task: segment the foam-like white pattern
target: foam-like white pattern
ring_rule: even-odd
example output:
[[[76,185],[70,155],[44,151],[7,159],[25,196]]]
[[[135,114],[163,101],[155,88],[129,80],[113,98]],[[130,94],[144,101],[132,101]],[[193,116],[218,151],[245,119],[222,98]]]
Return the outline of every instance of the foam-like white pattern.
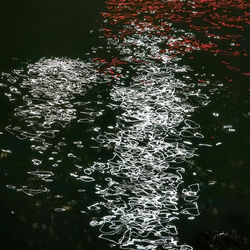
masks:
[[[190,96],[195,96],[203,102],[207,102],[207,97],[195,91],[182,80],[176,77],[176,73],[185,75],[189,68],[185,66],[178,66],[178,58],[171,58],[171,51],[159,55],[160,45],[165,37],[149,36],[147,32],[154,32],[153,27],[148,26],[145,33],[135,34],[127,37],[122,41],[115,39],[108,39],[108,45],[113,47],[122,54],[122,59],[133,73],[129,72],[115,77],[98,71],[99,63],[87,63],[63,58],[43,59],[34,64],[30,64],[27,71],[20,70],[5,76],[10,84],[7,94],[11,101],[22,102],[15,110],[13,123],[6,127],[7,131],[15,135],[21,140],[28,139],[32,142],[32,148],[42,156],[32,160],[34,167],[28,174],[38,177],[45,182],[53,181],[54,174],[48,169],[38,169],[42,164],[44,152],[50,148],[50,154],[49,160],[54,168],[62,161],[53,157],[65,144],[62,137],[55,137],[59,132],[75,119],[80,123],[90,123],[94,117],[100,115],[90,108],[79,112],[78,107],[77,96],[84,96],[88,88],[101,79],[114,82],[110,92],[111,102],[108,106],[112,109],[122,110],[117,118],[116,132],[108,132],[100,134],[95,139],[101,147],[114,148],[113,158],[105,162],[95,162],[89,169],[75,164],[80,173],[70,173],[71,176],[82,182],[95,182],[94,172],[108,175],[105,186],[96,186],[96,192],[102,200],[91,205],[87,209],[98,211],[104,208],[108,210],[108,214],[96,220],[91,221],[90,225],[100,227],[101,237],[119,245],[123,249],[156,249],[160,247],[167,249],[191,249],[190,245],[179,245],[176,223],[182,213],[192,219],[200,213],[197,204],[199,184],[192,184],[185,188],[183,176],[185,170],[182,164],[188,159],[193,157],[195,153],[195,148],[192,144],[192,138],[202,138],[198,124],[189,119],[196,107],[188,104]],[[25,186],[18,188],[11,186],[9,187],[31,196],[50,191],[45,185],[37,188]],[[123,65],[109,67],[119,73],[124,72]],[[75,153],[68,153],[69,158],[76,159],[80,156]],[[83,146],[81,142],[74,142],[79,149]],[[183,91],[189,87],[189,92]],[[100,128],[93,129],[98,132]],[[135,62],[134,57],[140,62]]]
[[[54,138],[56,133],[60,131],[57,128],[64,127],[72,121],[77,118],[76,109],[77,104],[74,103],[75,96],[84,96],[90,83],[97,81],[97,76],[92,64],[83,62],[79,60],[68,59],[64,58],[53,58],[49,59],[43,58],[33,64],[29,64],[27,70],[15,70],[10,74],[3,74],[7,79],[9,83],[9,93],[6,93],[11,101],[15,101],[21,98],[23,103],[15,109],[14,117],[17,117],[26,125],[18,124],[20,126],[11,125],[7,126],[6,130],[11,133],[16,135],[20,139],[31,139],[41,143],[42,146],[35,148],[40,151],[44,151],[49,145],[46,141],[47,138]],[[21,91],[26,93],[26,95],[21,94]]]
[[[3,73],[2,77],[7,83],[7,89],[6,94],[15,105],[14,113],[10,125],[6,126],[6,130],[21,140],[31,140],[31,148],[36,154],[36,158],[32,159],[33,168],[28,174],[39,178],[45,182],[49,182],[53,181],[53,167],[57,167],[61,164],[62,160],[57,158],[61,150],[65,145],[63,132],[59,135],[71,122],[77,119],[80,123],[83,116],[79,111],[79,104],[83,106],[83,104],[78,102],[80,97],[85,96],[88,90],[92,88],[97,81],[97,66],[90,63],[86,63],[79,60],[63,58],[43,58],[36,62],[28,64],[24,69],[19,69],[9,73]],[[15,189],[21,191],[30,196],[50,191],[46,186],[38,184],[39,186],[30,183]],[[82,176],[78,179],[92,181],[90,177],[85,178]],[[77,158],[72,153],[68,153],[68,158]],[[81,146],[81,142],[77,142],[77,146]],[[46,164],[42,164],[45,160]]]
[[[183,174],[186,170],[179,165],[194,156],[195,149],[190,141],[185,143],[184,138],[203,137],[198,133],[199,125],[188,118],[195,108],[187,103],[189,96],[199,94],[192,92],[186,93],[182,91],[188,85],[175,77],[175,72],[188,72],[188,67],[178,66],[178,59],[172,58],[166,54],[159,55],[159,44],[162,40],[157,37],[150,37],[146,34],[136,34],[126,37],[121,45],[115,40],[110,39],[109,43],[114,45],[124,55],[123,60],[131,64],[135,73],[128,87],[124,83],[127,78],[119,79],[121,84],[115,84],[112,89],[111,94],[113,102],[110,107],[122,108],[121,115],[117,117],[117,123],[118,133],[105,133],[97,137],[97,141],[103,146],[114,145],[114,157],[106,163],[96,162],[90,169],[108,173],[112,176],[106,179],[108,185],[96,191],[105,199],[99,205],[107,208],[110,213],[97,222],[90,225],[100,225],[101,237],[119,245],[123,249],[156,249],[160,247],[167,249],[192,249],[189,245],[179,245],[177,238],[178,232],[175,223],[180,214],[186,214],[192,219],[200,213],[196,202],[198,198],[199,184],[193,184],[183,189]],[[159,64],[153,60],[151,55],[163,58]],[[140,64],[133,63],[133,56],[144,61]],[[181,202],[186,205],[180,209]]]

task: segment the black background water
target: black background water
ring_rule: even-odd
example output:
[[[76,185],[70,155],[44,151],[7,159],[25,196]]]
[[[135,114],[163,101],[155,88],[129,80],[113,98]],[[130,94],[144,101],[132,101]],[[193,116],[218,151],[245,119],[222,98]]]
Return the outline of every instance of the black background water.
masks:
[[[194,114],[194,120],[199,123],[208,143],[213,145],[218,142],[223,142],[219,147],[199,147],[198,152],[199,156],[188,163],[197,174],[197,180],[201,186],[199,204],[201,215],[193,221],[180,221],[179,230],[182,241],[189,243],[202,231],[219,230],[229,231],[234,230],[243,235],[250,236],[250,215],[249,211],[250,203],[250,190],[249,179],[250,175],[249,156],[249,121],[250,117],[249,92],[249,78],[243,77],[237,73],[225,70],[218,57],[214,57],[207,53],[196,52],[196,60],[192,61],[184,58],[184,63],[189,64],[199,75],[212,73],[216,74],[218,81],[223,81],[229,75],[233,82],[228,82],[218,91],[213,92],[213,87],[207,88],[211,103]],[[98,26],[99,12],[104,9],[105,4],[102,0],[80,1],[9,1],[7,6],[2,7],[1,26],[0,70],[4,72],[23,66],[23,62],[36,60],[42,57],[59,56],[65,56],[71,58],[80,58],[94,46],[98,44],[98,38],[88,32]],[[0,230],[3,249],[52,249],[107,249],[109,245],[98,239],[98,232],[89,226],[89,218],[83,217],[71,211],[66,215],[51,213],[50,206],[54,197],[41,198],[29,197],[19,193],[15,194],[5,187],[9,180],[7,175],[17,172],[22,168],[29,164],[30,149],[28,143],[22,142],[11,136],[3,136],[0,142],[0,148],[9,148],[16,153],[9,159],[0,159],[1,199],[1,221]],[[2,91],[0,102],[1,106],[0,113],[0,127],[2,132],[10,119],[13,108]],[[71,182],[66,179],[63,172],[68,173],[68,169],[62,168],[62,180],[54,185],[64,189],[68,196],[74,199],[75,191],[71,191]],[[237,62],[239,67],[249,69],[249,61],[245,59]],[[222,128],[226,125],[232,125],[236,132],[229,132]],[[22,175],[15,174],[16,182],[22,183]],[[243,45],[249,50],[249,37]],[[68,136],[73,136],[76,132],[68,130]],[[39,209],[34,209],[34,204],[38,204]],[[92,199],[87,194],[85,199]],[[219,113],[217,118],[213,113]],[[45,223],[45,230],[41,225]],[[81,197],[75,197],[77,201]],[[15,211],[14,215],[10,211]]]
[[[70,1],[29,1],[10,1],[1,7],[1,57],[2,65],[6,65],[5,59],[15,57],[37,58],[49,56],[69,56],[82,57],[80,56],[96,43],[96,39],[91,39],[88,32],[95,27],[97,18],[100,12],[104,7],[105,2],[101,0],[85,1],[76,0]]]

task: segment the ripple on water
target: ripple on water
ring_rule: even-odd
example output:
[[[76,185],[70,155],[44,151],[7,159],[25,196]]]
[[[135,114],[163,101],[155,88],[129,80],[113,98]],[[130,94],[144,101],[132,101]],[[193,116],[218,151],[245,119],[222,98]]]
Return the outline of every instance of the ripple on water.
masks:
[[[191,221],[200,214],[197,202],[200,184],[196,183],[189,185],[185,184],[186,161],[195,156],[196,142],[205,137],[200,132],[200,126],[190,118],[198,106],[209,104],[209,99],[197,86],[206,86],[210,81],[200,80],[195,84],[189,74],[192,70],[187,66],[178,62],[182,59],[177,55],[201,49],[198,43],[185,44],[188,37],[192,41],[196,41],[195,35],[190,32],[172,27],[174,22],[180,20],[174,19],[176,13],[168,14],[172,2],[160,1],[153,3],[129,0],[122,3],[107,0],[107,11],[103,13],[105,28],[100,29],[107,41],[107,53],[112,49],[119,54],[119,58],[106,59],[102,58],[93,58],[102,65],[100,71],[110,80],[112,88],[110,92],[111,100],[109,104],[110,108],[118,111],[117,120],[114,131],[101,132],[95,140],[103,147],[109,148],[113,153],[113,157],[106,161],[95,161],[91,167],[83,169],[86,175],[95,176],[97,172],[111,177],[105,178],[106,184],[96,187],[96,193],[104,200],[90,208],[98,210],[102,207],[108,210],[108,215],[93,220],[89,225],[100,227],[101,235],[100,237],[118,245],[123,249],[156,249],[160,247],[167,249],[192,249],[189,245],[179,243],[176,222],[183,214]],[[177,1],[180,6],[183,1]],[[208,49],[212,51],[213,44]]]
[[[160,50],[160,44],[165,37],[153,37],[142,31],[140,33],[128,36],[118,44],[116,39],[109,39],[109,43],[125,55],[129,49],[131,57],[122,57],[123,62],[133,65],[134,74],[128,87],[126,84],[126,77],[119,78],[119,82],[112,87],[110,94],[112,108],[122,110],[117,118],[116,132],[105,132],[96,137],[96,141],[103,145],[113,145],[113,158],[105,162],[95,162],[90,169],[84,169],[89,176],[95,172],[104,173],[111,176],[106,179],[106,185],[97,188],[96,192],[104,200],[92,206],[99,210],[101,206],[109,210],[109,214],[97,220],[93,220],[90,225],[100,227],[101,235],[100,237],[118,245],[123,249],[156,249],[160,247],[167,249],[193,249],[189,246],[178,242],[178,233],[176,222],[182,215],[186,215],[190,221],[200,214],[197,203],[199,188],[199,184],[195,183],[185,187],[184,179],[185,169],[183,164],[188,159],[194,157],[196,148],[192,144],[192,138],[204,138],[199,131],[200,126],[189,118],[197,107],[189,103],[189,98],[193,96],[197,98],[201,104],[208,100],[206,96],[192,89],[188,82],[183,81],[176,77],[176,72],[186,74],[190,69],[186,66],[178,66],[179,58],[172,58],[170,54],[161,55],[156,52]],[[134,65],[132,57],[135,56],[141,63]],[[151,34],[155,32],[154,27],[144,24],[150,29]],[[152,59],[152,56],[163,59],[158,62]],[[183,92],[188,86],[191,91]],[[113,67],[114,72],[117,67]]]
[[[58,167],[62,162],[61,158],[62,150],[68,145],[63,135],[68,125],[74,121],[81,120],[81,112],[86,103],[80,101],[91,89],[96,84],[98,79],[96,66],[91,63],[86,63],[79,60],[63,58],[43,58],[36,62],[28,64],[25,68],[13,70],[11,73],[3,73],[2,78],[6,83],[5,87],[7,88],[6,95],[14,105],[14,113],[11,120],[11,124],[6,126],[6,131],[21,140],[29,140],[31,144],[31,149],[34,153],[33,158],[31,162],[33,166],[27,174],[33,176],[31,187],[25,186],[15,189],[31,196],[43,193],[50,191],[45,184],[35,183],[37,179],[47,182],[52,182],[54,178],[53,168]],[[74,159],[78,157],[73,153],[67,153],[68,157]],[[74,143],[78,148],[82,147],[82,141],[78,141]],[[86,118],[90,118],[89,114]],[[81,111],[78,107],[81,106]]]
[[[6,127],[7,131],[22,140],[30,140],[32,149],[37,152],[38,157],[31,160],[35,169],[27,173],[42,180],[45,184],[39,190],[24,186],[18,188],[9,185],[9,188],[32,196],[50,191],[45,185],[56,177],[50,166],[57,168],[64,161],[56,154],[62,151],[75,168],[75,172],[68,173],[71,177],[86,185],[96,182],[97,201],[87,207],[87,211],[99,213],[97,218],[91,220],[90,225],[100,227],[100,237],[118,245],[124,249],[156,249],[160,247],[167,249],[192,249],[188,245],[179,243],[176,222],[183,214],[191,220],[200,214],[197,203],[199,188],[198,184],[185,185],[185,162],[196,154],[193,138],[204,138],[199,131],[199,125],[190,119],[197,107],[190,102],[191,98],[198,99],[199,104],[206,105],[209,101],[207,96],[196,90],[187,75],[191,69],[187,66],[178,66],[179,59],[174,50],[168,48],[162,52],[161,47],[167,39],[168,43],[174,45],[183,40],[159,32],[164,25],[170,32],[172,24],[158,19],[152,21],[145,11],[140,12],[141,16],[133,19],[133,15],[122,16],[114,3],[109,1],[110,13],[103,13],[106,25],[120,25],[118,35],[113,37],[107,29],[102,31],[107,38],[107,54],[112,47],[121,56],[110,61],[95,57],[91,63],[63,58],[42,59],[23,70],[17,70],[10,74],[3,74],[9,83],[7,95],[10,101],[17,103],[12,124]],[[101,147],[114,154],[107,160],[97,159],[89,166],[82,165],[79,150],[84,150],[84,143],[79,140],[71,141],[71,149],[62,133],[75,122],[83,126],[89,123],[94,123],[88,132],[93,134],[91,140],[97,143],[88,147],[96,153]],[[110,124],[105,131],[98,124],[94,124],[96,118],[103,117],[105,110],[96,110],[93,103],[82,99],[101,80],[110,88],[110,101],[106,108],[117,111],[116,124]],[[59,206],[53,209],[57,212],[65,212],[71,208],[67,206]],[[172,34],[184,33],[183,30],[173,29]],[[103,105],[101,98],[97,97],[96,105]],[[97,177],[102,175],[105,180],[99,185],[100,181]],[[107,211],[105,216],[99,216],[102,210]],[[187,80],[181,80],[177,75],[182,75]],[[135,8],[133,0],[127,3]],[[78,189],[81,194],[86,189]],[[190,32],[187,36],[194,37]],[[141,1],[135,1],[139,6]]]

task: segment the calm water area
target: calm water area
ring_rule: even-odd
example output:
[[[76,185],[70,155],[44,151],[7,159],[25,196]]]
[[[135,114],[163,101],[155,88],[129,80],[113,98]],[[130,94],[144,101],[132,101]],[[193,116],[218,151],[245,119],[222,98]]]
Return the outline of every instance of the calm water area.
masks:
[[[193,243],[202,232],[233,232],[250,239],[250,167],[249,163],[250,137],[249,123],[250,117],[250,63],[249,59],[250,37],[250,3],[246,0],[132,0],[86,0],[38,1],[9,1],[1,14],[0,81],[0,219],[1,249],[40,250],[162,249],[203,250]]]

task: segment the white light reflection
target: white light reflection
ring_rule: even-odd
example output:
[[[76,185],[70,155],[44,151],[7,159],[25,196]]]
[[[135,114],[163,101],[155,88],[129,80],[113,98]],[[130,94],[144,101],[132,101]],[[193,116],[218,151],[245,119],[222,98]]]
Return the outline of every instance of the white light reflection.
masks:
[[[199,125],[189,119],[196,108],[188,103],[190,97],[194,96],[200,99],[204,104],[208,102],[207,97],[194,90],[183,81],[176,77],[176,73],[185,75],[190,69],[186,66],[178,66],[178,58],[171,57],[171,52],[167,51],[163,54],[159,54],[160,46],[165,37],[147,35],[155,32],[154,27],[146,23],[140,25],[147,27],[144,34],[141,29],[139,34],[134,34],[126,37],[122,42],[110,38],[107,42],[122,54],[123,61],[128,63],[134,72],[134,76],[130,81],[130,86],[126,87],[126,77],[116,77],[116,82],[110,92],[112,102],[108,105],[112,109],[122,109],[121,114],[117,117],[116,132],[107,132],[94,139],[103,146],[114,145],[114,157],[106,162],[96,162],[90,167],[83,169],[85,175],[72,172],[71,176],[82,182],[94,182],[95,178],[90,176],[96,171],[110,176],[105,179],[107,185],[96,187],[96,192],[103,200],[87,207],[88,210],[100,211],[104,207],[108,209],[109,214],[97,220],[92,221],[90,225],[100,227],[101,235],[100,237],[118,245],[123,249],[156,249],[160,247],[167,249],[193,249],[189,246],[179,244],[176,223],[181,214],[186,215],[191,220],[200,214],[197,203],[199,189],[199,185],[195,183],[185,188],[183,177],[185,170],[181,164],[195,155],[195,148],[192,143],[192,138],[204,138],[199,132]],[[15,109],[14,116],[19,119],[19,123],[7,126],[6,130],[21,140],[30,139],[33,144],[31,148],[42,154],[50,147],[54,157],[49,157],[52,166],[56,167],[62,162],[54,156],[66,145],[62,138],[57,138],[60,129],[64,128],[75,119],[80,123],[87,123],[94,122],[93,115],[100,116],[91,109],[79,112],[78,105],[84,104],[75,101],[75,95],[84,95],[87,91],[86,85],[97,81],[99,64],[82,63],[78,60],[62,59],[42,59],[36,63],[30,65],[26,77],[22,71],[16,71],[14,75],[7,76],[12,83],[7,94],[11,101],[22,98],[22,105]],[[46,187],[39,189],[32,189],[25,186],[14,189],[31,196],[50,191]],[[53,172],[49,171],[35,170],[28,173],[46,181],[51,180]],[[33,159],[33,164],[36,168],[43,163],[42,159]],[[68,152],[68,158],[74,159],[78,156]],[[26,95],[22,96],[19,89],[27,91]],[[49,141],[57,137],[55,146]],[[82,143],[78,141],[74,145],[82,148]],[[134,63],[133,57],[144,63]],[[56,211],[66,211],[65,208],[56,208]],[[101,127],[95,127],[94,131],[99,132]],[[23,81],[18,83],[20,73]],[[75,165],[80,171],[82,166]],[[184,91],[188,86],[190,91]]]
[[[10,125],[6,126],[6,131],[15,136],[21,140],[29,140],[31,143],[31,149],[34,151],[35,155],[31,161],[34,168],[26,173],[36,178],[29,177],[32,183],[39,179],[45,182],[52,182],[54,174],[51,169],[61,164],[62,160],[58,159],[61,148],[66,146],[65,139],[60,134],[66,126],[74,120],[81,119],[81,114],[79,114],[78,105],[85,105],[79,101],[79,97],[86,95],[88,89],[92,88],[93,82],[97,83],[97,77],[96,70],[91,63],[85,63],[79,60],[63,58],[43,58],[36,62],[28,64],[25,68],[2,74],[2,78],[8,83],[6,86],[8,90],[6,94],[11,102],[15,102],[16,106]],[[34,189],[35,185],[29,184],[33,187],[24,186],[26,187],[16,188],[16,190],[32,196],[50,191],[43,185],[39,189]],[[80,176],[78,179],[84,181],[92,181],[91,177]],[[72,153],[68,153],[68,157],[74,159],[77,157]],[[76,142],[80,146],[81,142]]]
[[[106,186],[95,191],[105,200],[98,205],[106,207],[110,214],[104,217],[98,222],[92,223],[93,226],[100,226],[101,235],[100,237],[118,245],[123,249],[156,249],[160,247],[167,249],[193,249],[185,244],[180,245],[177,238],[178,232],[176,222],[181,214],[187,215],[190,221],[200,214],[197,203],[199,188],[197,183],[184,188],[183,177],[185,170],[180,164],[193,157],[195,153],[195,147],[185,138],[204,138],[198,131],[200,126],[188,118],[196,108],[188,103],[190,96],[198,97],[202,102],[207,101],[207,97],[196,92],[189,85],[190,91],[184,91],[187,87],[187,83],[175,77],[176,72],[184,74],[191,69],[186,66],[178,66],[178,58],[172,58],[169,53],[159,54],[160,44],[165,37],[156,37],[140,32],[142,34],[135,34],[125,37],[121,44],[110,38],[108,42],[124,55],[122,59],[133,66],[135,73],[130,86],[126,87],[125,80],[120,78],[118,83],[113,86],[110,94],[113,102],[109,105],[114,109],[122,108],[122,113],[117,118],[117,133],[107,132],[97,137],[96,141],[103,145],[114,144],[114,157],[106,163],[96,162],[90,169],[86,169],[87,174],[91,174],[94,169],[102,173],[108,173],[112,176],[106,179]],[[144,62],[140,64],[133,64],[133,56]],[[153,61],[152,56],[161,58],[160,62]],[[184,208],[179,208],[181,203]]]

